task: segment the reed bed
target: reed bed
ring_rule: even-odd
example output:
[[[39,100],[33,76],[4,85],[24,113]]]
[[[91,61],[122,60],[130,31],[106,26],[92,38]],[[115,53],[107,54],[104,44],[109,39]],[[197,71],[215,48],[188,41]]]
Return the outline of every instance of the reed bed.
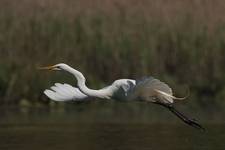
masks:
[[[210,104],[214,104],[219,107],[225,105],[225,1],[215,0],[174,0],[173,2],[166,0],[142,0],[138,1],[134,0],[79,0],[75,1],[71,0],[30,0],[12,1],[0,0],[0,100],[0,104],[19,104],[22,100],[27,100],[31,103],[40,103],[49,104],[49,102],[42,93],[43,90],[55,82],[76,82],[71,76],[60,73],[48,73],[39,71],[35,68],[39,66],[63,62],[71,65],[84,73],[87,78],[89,87],[98,88],[110,83],[117,78],[139,78],[147,75],[156,77],[170,84],[173,89],[175,94],[179,96],[184,95],[188,86],[191,89],[190,102],[194,106],[206,107]]]

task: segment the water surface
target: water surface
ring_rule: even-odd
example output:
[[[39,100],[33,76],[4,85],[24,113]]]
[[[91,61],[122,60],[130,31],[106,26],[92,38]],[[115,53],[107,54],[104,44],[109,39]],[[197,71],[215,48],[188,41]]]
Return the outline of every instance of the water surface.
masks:
[[[225,150],[225,124],[221,123],[204,123],[204,125],[207,130],[206,132],[196,130],[178,121],[172,116],[165,116],[161,118],[167,121],[133,121],[139,118],[123,120],[121,120],[130,117],[122,113],[113,115],[109,113],[102,116],[97,113],[104,113],[102,112],[82,112],[75,111],[65,112],[60,109],[52,113],[47,109],[20,110],[14,109],[14,111],[8,109],[4,111],[1,110],[0,131],[0,149],[5,150],[9,149],[10,150],[62,150],[62,149],[69,150],[76,149],[80,150],[84,149],[91,150],[159,150],[188,150],[192,149],[197,150]],[[168,118],[172,117],[171,122],[168,122]],[[109,118],[113,116],[116,118]],[[83,118],[89,118],[86,120]]]

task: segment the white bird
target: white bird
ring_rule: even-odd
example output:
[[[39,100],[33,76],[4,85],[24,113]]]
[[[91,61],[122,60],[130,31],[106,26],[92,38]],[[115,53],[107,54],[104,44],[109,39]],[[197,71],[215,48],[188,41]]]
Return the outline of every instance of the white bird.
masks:
[[[60,63],[55,65],[46,67],[41,67],[38,69],[55,70],[62,70],[70,73],[76,77],[77,81],[77,87],[74,87],[68,84],[55,83],[55,85],[44,91],[44,94],[51,99],[55,101],[72,101],[70,100],[79,101],[83,101],[91,97],[106,99],[125,100],[137,100],[150,102],[156,104],[158,104],[167,108],[184,122],[191,126],[195,127],[195,128],[204,130],[204,128],[193,119],[190,119],[175,109],[173,105],[174,100],[182,100],[188,97],[179,98],[174,96],[171,88],[165,83],[153,77],[146,77],[142,79],[138,80],[126,79],[120,79],[115,81],[110,85],[104,88],[97,90],[89,89],[86,85],[86,80],[82,73],[66,64]]]

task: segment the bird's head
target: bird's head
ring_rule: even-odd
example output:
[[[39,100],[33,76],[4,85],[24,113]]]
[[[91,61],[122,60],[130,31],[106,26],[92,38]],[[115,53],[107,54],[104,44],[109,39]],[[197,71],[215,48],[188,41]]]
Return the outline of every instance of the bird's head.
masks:
[[[39,67],[38,69],[45,70],[52,70],[56,71],[54,70],[61,71],[65,71],[70,73],[74,75],[75,75],[75,76],[77,79],[85,81],[85,78],[82,73],[75,69],[74,69],[68,65],[63,63],[59,63],[59,64],[43,67]]]
[[[37,69],[46,70],[60,70],[58,71],[63,70],[65,70],[70,67],[68,65],[63,63],[59,63],[59,64],[48,66],[44,67],[40,67]]]

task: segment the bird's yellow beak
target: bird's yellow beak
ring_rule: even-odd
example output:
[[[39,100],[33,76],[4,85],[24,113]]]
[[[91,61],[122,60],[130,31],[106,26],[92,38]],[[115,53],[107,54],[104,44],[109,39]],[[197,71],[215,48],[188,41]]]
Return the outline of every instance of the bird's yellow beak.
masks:
[[[57,67],[53,66],[48,66],[44,67],[38,67],[39,70],[53,70]]]

